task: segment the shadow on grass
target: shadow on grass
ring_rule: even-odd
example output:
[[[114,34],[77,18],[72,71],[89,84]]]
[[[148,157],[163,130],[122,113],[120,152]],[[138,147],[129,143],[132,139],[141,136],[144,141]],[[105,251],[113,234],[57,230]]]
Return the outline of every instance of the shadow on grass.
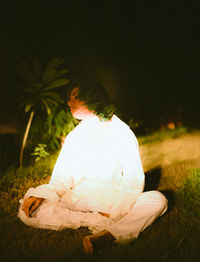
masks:
[[[144,192],[148,191],[155,190],[157,189],[161,178],[162,172],[161,168],[160,167],[156,167],[158,168],[155,168],[145,173],[145,185]]]
[[[157,190],[157,189],[159,185],[162,174],[162,169],[159,167],[156,168],[151,170],[145,173],[145,185],[144,192],[153,190]],[[160,192],[167,198],[168,202],[168,211],[165,213],[169,213],[172,210],[175,205],[175,193],[171,190],[165,189],[167,190],[161,190]]]

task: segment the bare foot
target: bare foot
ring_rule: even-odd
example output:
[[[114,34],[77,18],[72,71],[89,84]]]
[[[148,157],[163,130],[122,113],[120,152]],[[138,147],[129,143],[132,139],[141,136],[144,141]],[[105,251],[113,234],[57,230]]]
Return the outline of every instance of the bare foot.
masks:
[[[88,255],[92,255],[93,251],[93,244],[90,236],[85,236],[83,239],[82,244],[83,242],[83,250],[84,254]]]
[[[115,239],[114,237],[109,231],[105,230],[96,234],[87,236],[84,237],[82,242],[83,246],[83,252],[88,255],[92,255],[94,250],[94,246],[93,246],[95,243],[95,246],[101,246],[101,245],[106,243],[107,242]]]

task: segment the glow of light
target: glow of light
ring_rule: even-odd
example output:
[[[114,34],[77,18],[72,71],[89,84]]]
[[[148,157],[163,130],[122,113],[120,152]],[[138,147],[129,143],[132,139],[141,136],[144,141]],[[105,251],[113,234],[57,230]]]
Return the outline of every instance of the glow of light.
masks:
[[[102,122],[95,116],[81,122],[67,137],[57,161],[51,179],[50,184],[59,184],[70,190],[70,196],[65,197],[72,203],[82,200],[95,209],[101,207],[101,211],[109,210],[118,197],[120,192],[126,192],[136,196],[142,189],[144,176],[142,168],[136,139],[129,127],[114,115],[111,121]]]

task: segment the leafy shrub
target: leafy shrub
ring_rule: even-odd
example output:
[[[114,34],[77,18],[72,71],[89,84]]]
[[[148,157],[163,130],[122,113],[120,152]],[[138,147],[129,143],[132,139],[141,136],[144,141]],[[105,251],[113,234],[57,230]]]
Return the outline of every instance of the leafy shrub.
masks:
[[[50,111],[52,112],[48,116],[44,115],[40,115],[40,118],[36,119],[35,120],[32,126],[31,133],[30,146],[33,147],[38,143],[42,143],[47,145],[49,150],[54,151],[60,148],[61,146],[61,141],[63,136],[65,137],[68,133],[72,131],[77,124],[78,123],[72,116],[70,112],[61,107],[55,107]]]

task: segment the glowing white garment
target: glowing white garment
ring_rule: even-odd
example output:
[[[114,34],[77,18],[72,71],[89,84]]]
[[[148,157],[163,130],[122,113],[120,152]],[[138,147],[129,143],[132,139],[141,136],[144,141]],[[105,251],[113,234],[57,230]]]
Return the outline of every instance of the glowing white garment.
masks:
[[[126,198],[126,202],[123,201],[122,206],[117,208],[124,209],[130,209],[129,205],[133,205],[138,196],[143,191],[144,175],[139,154],[137,141],[133,133],[125,123],[115,116],[113,116],[112,121],[106,122],[100,122],[97,116],[81,122],[67,137],[56,164],[50,181],[50,185],[64,185],[65,189],[69,190],[66,194],[65,200],[72,209],[84,211],[101,211],[111,213],[114,203],[119,202],[121,198]],[[129,210],[124,210],[125,214]],[[131,198],[131,204],[129,200]]]
[[[36,213],[35,218],[26,218],[21,210],[19,214],[20,218],[27,224],[38,227],[43,227],[54,229],[52,225],[59,226],[77,228],[80,226],[99,226],[98,230],[105,227],[106,224],[118,221],[130,211],[143,190],[144,184],[144,175],[142,167],[138,148],[138,144],[135,136],[128,126],[117,117],[113,116],[112,120],[108,122],[100,122],[96,116],[83,121],[68,135],[55,165],[49,184],[29,189],[24,198],[25,199],[30,196],[42,197],[46,199],[45,204],[41,206],[40,211],[36,211],[40,217],[40,222],[33,219],[38,219]],[[103,212],[111,214],[109,219],[101,216],[98,212]],[[53,220],[48,210],[48,204],[54,211],[54,216]],[[51,221],[51,226],[45,225],[45,219]],[[60,211],[62,216],[56,216]],[[79,212],[77,211],[89,211],[94,212]],[[58,208],[62,208],[62,213]]]

